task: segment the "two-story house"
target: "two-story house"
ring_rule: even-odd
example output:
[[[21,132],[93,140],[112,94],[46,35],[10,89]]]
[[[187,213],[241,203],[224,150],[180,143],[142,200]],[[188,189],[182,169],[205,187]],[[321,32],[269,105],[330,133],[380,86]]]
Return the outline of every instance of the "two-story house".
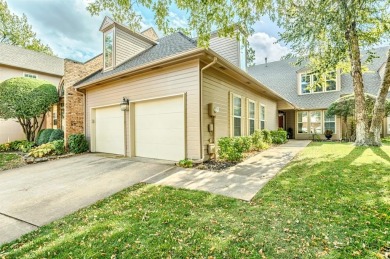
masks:
[[[246,54],[245,47],[236,41],[213,35],[209,49],[199,48],[194,40],[178,32],[159,39],[152,29],[141,33],[134,32],[106,16],[100,28],[103,38],[103,68],[75,84],[75,88],[82,94],[84,99],[85,125],[84,131],[90,143],[91,151],[178,161],[185,158],[197,160],[207,159],[215,153],[215,143],[220,137],[250,135],[257,129],[267,129],[274,130],[278,128],[278,107],[294,107],[277,93],[258,81],[246,72]]]
[[[294,59],[288,59],[254,66],[249,68],[248,72],[253,76],[294,105],[297,108],[279,107],[279,127],[293,130],[293,137],[297,139],[312,139],[314,133],[324,138],[323,134],[325,130],[329,129],[334,132],[333,139],[342,139],[346,134],[347,126],[336,116],[327,116],[326,111],[330,104],[342,96],[354,93],[353,92],[352,76],[348,73],[343,73],[340,70],[331,72],[323,80],[319,81],[317,75],[312,73],[305,67],[297,67],[293,65]],[[368,71],[363,74],[363,78],[365,87],[365,92],[376,96],[383,80],[385,64],[389,47],[382,47],[375,49],[377,58],[371,63],[367,65]],[[390,118],[385,118],[382,131],[384,135],[390,135]],[[366,53],[363,53],[362,60],[366,60]],[[322,83],[316,85],[317,81]]]
[[[0,43],[0,82],[15,77],[25,77],[42,79],[50,82],[57,87],[64,74],[64,60],[60,58],[42,53],[24,49],[20,47]],[[6,120],[0,119],[0,144],[10,141],[24,139],[26,138],[19,123],[12,119]],[[57,106],[53,107],[53,111],[48,114],[44,127],[52,127],[56,128],[60,119],[57,112]]]

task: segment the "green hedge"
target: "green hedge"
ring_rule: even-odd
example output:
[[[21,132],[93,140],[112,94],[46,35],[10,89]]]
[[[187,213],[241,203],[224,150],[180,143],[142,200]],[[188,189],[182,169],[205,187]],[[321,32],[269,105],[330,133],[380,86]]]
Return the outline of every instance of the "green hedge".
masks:
[[[57,129],[53,130],[50,136],[49,141],[50,142],[52,142],[58,140],[64,140],[64,131],[60,129]]]
[[[282,144],[287,142],[287,132],[281,129],[280,129],[276,131],[271,131],[270,134],[272,139],[272,143],[275,144]]]
[[[74,135],[70,135],[68,139],[69,151],[76,154],[85,152],[89,150],[88,143],[84,135],[85,134],[72,134]]]
[[[280,129],[276,131],[260,130],[256,130],[251,136],[233,137],[223,137],[218,140],[218,153],[220,158],[229,161],[234,162],[238,162],[242,160],[244,153],[253,150],[261,150],[268,149],[271,144],[284,144],[287,140],[287,132]]]

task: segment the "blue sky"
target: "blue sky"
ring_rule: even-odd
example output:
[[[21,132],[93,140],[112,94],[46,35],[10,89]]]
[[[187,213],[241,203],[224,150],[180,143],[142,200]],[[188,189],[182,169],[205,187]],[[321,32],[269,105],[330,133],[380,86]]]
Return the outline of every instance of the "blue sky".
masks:
[[[10,10],[14,13],[18,15],[26,14],[29,22],[40,39],[51,47],[55,54],[63,58],[69,58],[80,61],[85,61],[95,56],[101,52],[102,46],[102,37],[99,28],[105,14],[98,16],[91,16],[86,9],[89,0],[6,0]],[[288,53],[288,48],[279,44],[275,44],[280,28],[266,17],[254,25],[255,33],[249,38],[249,42],[256,52],[256,63],[264,63],[264,58],[268,57],[269,62],[278,60]],[[143,18],[142,23],[143,30],[154,25],[154,15],[150,10],[143,8],[139,10]],[[179,10],[173,9],[170,15],[172,25],[185,26],[186,21],[182,14]]]

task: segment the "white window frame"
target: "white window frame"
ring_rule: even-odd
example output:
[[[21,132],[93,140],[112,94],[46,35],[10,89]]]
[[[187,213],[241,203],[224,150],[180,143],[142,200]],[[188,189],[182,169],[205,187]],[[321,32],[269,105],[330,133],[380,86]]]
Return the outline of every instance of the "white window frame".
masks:
[[[260,130],[264,130],[266,127],[266,107],[265,105],[260,103],[259,108],[259,128]],[[264,123],[264,127],[262,127],[262,122]],[[263,111],[264,108],[264,113]]]
[[[310,116],[309,111],[302,111],[298,111],[296,117],[297,115],[297,121],[296,119],[297,123],[296,125],[297,129],[296,130],[297,134],[311,134],[309,133],[310,121]],[[303,127],[303,123],[304,123],[303,121],[299,122],[299,114],[300,112],[302,113],[306,113],[307,120],[307,124],[306,131],[308,132],[299,132],[299,123],[302,123],[302,129]]]
[[[333,122],[334,124],[334,129],[333,133],[336,134],[337,128],[336,117],[335,115],[331,117],[335,118],[334,119],[334,121],[324,121],[326,120],[326,111],[323,111],[323,132],[326,133],[324,132],[328,129],[325,127],[325,123],[331,123]]]
[[[387,119],[387,134],[390,135],[390,116],[388,116]]]
[[[325,127],[325,119],[326,111],[324,110],[301,110],[303,111],[298,111],[296,114],[296,133],[299,134],[307,134],[311,135],[314,134],[325,134],[323,133],[327,130]],[[313,133],[311,131],[312,126],[311,117],[311,113],[314,112],[321,112],[321,126],[322,132],[318,133],[319,132]],[[302,133],[298,131],[299,127],[298,124],[304,122],[299,122],[298,120],[299,118],[298,113],[300,112],[306,112],[307,114],[307,131],[306,133]],[[338,125],[337,124],[337,118],[338,117],[334,116],[334,122],[335,128],[333,133],[336,134]]]
[[[313,94],[320,93],[333,92],[338,91],[338,89],[337,70],[327,73],[335,73],[336,79],[335,77],[336,83],[336,89],[334,90],[326,90],[327,86],[327,82],[330,81],[325,74],[324,78],[324,84],[321,84],[322,90],[323,91],[316,91],[316,87],[313,85],[315,81],[314,82],[314,77],[317,77],[317,82],[318,80],[318,76],[315,74],[307,72],[301,73],[299,75],[299,93],[302,95]],[[309,76],[310,78],[308,85],[309,89],[310,87],[309,92],[304,93],[302,87],[302,77],[304,77],[305,76]]]
[[[35,79],[38,79],[38,75],[30,73],[24,72],[23,75],[23,77]]]
[[[324,132],[323,127],[324,129],[324,122],[323,111],[319,110],[311,110],[313,111],[309,111],[309,121],[310,133],[308,134],[323,134]],[[320,121],[319,122],[321,125],[320,130],[321,128],[321,132],[316,132],[315,129],[313,133],[312,130],[312,124],[315,123],[311,121],[312,115],[312,113],[319,113],[320,117]]]
[[[241,96],[234,94],[232,94],[232,119],[233,117],[232,126],[232,136],[234,137],[238,136],[242,136],[243,135],[242,128],[242,117],[243,119],[242,113],[243,115],[242,106],[243,106],[242,104],[243,98]],[[239,98],[240,100],[240,116],[236,115],[235,115],[234,111],[235,103],[234,105],[234,100],[235,98]],[[235,135],[235,118],[239,118],[240,120],[240,135]]]
[[[248,99],[248,108],[247,106],[248,114],[248,128],[247,132],[249,136],[250,135],[254,133],[256,129],[255,125],[256,111],[256,102],[250,99]],[[253,104],[253,118],[251,118],[250,109],[250,105]],[[253,131],[251,134],[250,130],[250,127],[251,121],[253,121]]]
[[[104,70],[109,70],[114,68],[115,58],[115,32],[114,28],[113,28],[109,30],[105,32],[104,31],[103,38],[103,64]],[[105,39],[107,34],[110,34],[108,33],[112,33],[112,61],[111,66],[106,67],[106,44]]]

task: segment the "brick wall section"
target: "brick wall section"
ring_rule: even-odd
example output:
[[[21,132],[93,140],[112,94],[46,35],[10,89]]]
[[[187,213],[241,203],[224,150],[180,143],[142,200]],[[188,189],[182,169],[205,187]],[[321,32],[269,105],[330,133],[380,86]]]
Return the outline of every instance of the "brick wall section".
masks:
[[[64,86],[64,111],[65,119],[63,127],[65,135],[65,140],[67,140],[69,135],[73,134],[84,133],[84,98],[83,94],[79,92],[74,89],[74,84],[89,75],[97,71],[102,68],[103,64],[103,57],[104,56],[100,55],[84,63],[80,63],[75,61],[69,60],[65,60],[65,74],[63,78]]]

